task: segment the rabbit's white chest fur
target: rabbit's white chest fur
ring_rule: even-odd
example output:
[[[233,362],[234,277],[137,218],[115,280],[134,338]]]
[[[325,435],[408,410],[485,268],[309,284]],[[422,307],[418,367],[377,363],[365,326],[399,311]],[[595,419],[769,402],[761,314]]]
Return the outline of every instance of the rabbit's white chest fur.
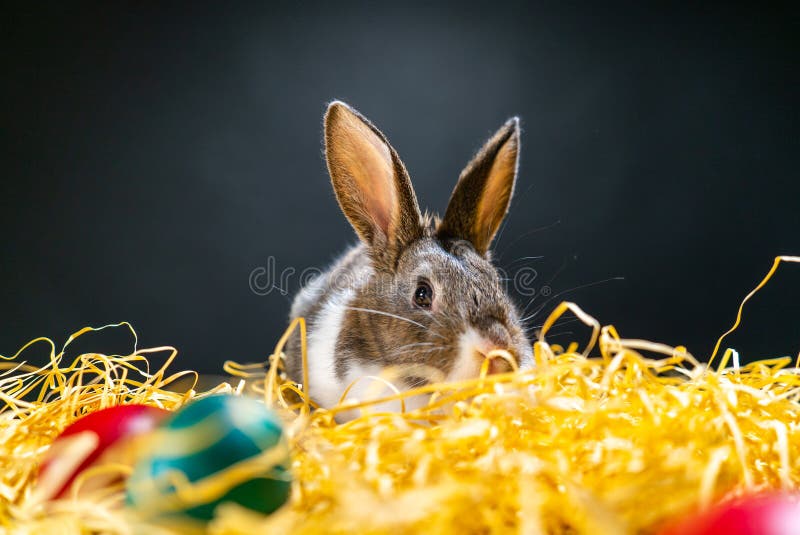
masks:
[[[336,375],[336,346],[344,319],[346,308],[353,295],[353,291],[345,291],[330,298],[319,313],[308,336],[308,354],[313,356],[313,362],[309,366],[309,380],[308,391],[314,400],[326,407],[334,406],[343,393],[343,387]]]
[[[343,325],[345,316],[351,301],[363,282],[367,280],[373,271],[367,262],[363,253],[363,246],[358,245],[348,250],[329,270],[316,278],[304,287],[294,300],[291,313],[292,317],[305,316],[308,322],[307,348],[309,359],[309,380],[308,391],[312,399],[324,407],[330,407],[336,405],[348,385],[355,380],[374,371],[353,364],[343,379],[339,378],[336,371],[337,355],[337,345]],[[309,310],[316,304],[321,302],[321,307],[314,313],[309,315]]]

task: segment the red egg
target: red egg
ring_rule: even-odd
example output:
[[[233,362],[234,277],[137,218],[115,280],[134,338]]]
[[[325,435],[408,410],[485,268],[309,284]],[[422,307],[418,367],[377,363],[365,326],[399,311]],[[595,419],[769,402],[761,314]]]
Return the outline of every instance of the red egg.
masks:
[[[49,448],[40,468],[36,492],[41,499],[46,500],[61,498],[65,495],[79,474],[90,467],[111,463],[121,463],[131,465],[135,459],[140,439],[154,429],[170,412],[159,408],[143,405],[122,405],[100,410],[82,417],[66,427]],[[87,479],[81,489],[85,491],[111,484],[120,480],[119,474],[108,473]]]
[[[797,535],[800,531],[800,495],[772,494],[754,496],[719,505],[710,510],[668,527],[659,535]]]

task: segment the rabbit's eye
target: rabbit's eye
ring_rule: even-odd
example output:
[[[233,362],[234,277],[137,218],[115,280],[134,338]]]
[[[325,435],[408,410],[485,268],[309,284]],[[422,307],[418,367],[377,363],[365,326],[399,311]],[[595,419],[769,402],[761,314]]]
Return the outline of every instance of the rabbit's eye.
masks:
[[[433,300],[433,290],[429,283],[424,281],[420,281],[417,286],[416,290],[415,290],[413,299],[415,304],[416,305],[422,308],[430,308]]]

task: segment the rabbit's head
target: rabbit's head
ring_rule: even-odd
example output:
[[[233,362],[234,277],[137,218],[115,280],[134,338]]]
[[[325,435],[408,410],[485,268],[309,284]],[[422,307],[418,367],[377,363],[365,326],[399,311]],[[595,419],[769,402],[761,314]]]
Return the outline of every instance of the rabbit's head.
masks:
[[[326,160],[338,202],[365,247],[371,269],[362,280],[336,281],[351,288],[336,349],[338,374],[344,377],[351,368],[425,365],[426,369],[438,370],[449,380],[476,377],[487,353],[494,349],[506,349],[522,367],[532,365],[531,347],[523,329],[516,308],[504,289],[504,283],[491,261],[490,246],[509,207],[517,173],[520,131],[518,118],[510,119],[495,133],[462,172],[442,219],[421,214],[407,170],[384,135],[364,117],[342,102],[332,102],[325,117]],[[493,372],[511,370],[507,362],[496,358],[489,367]]]

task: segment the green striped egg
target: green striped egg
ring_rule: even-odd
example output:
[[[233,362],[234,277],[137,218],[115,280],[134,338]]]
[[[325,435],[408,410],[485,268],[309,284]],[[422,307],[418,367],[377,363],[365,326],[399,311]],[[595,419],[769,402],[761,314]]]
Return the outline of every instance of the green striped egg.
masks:
[[[127,503],[146,517],[157,518],[171,518],[190,517],[197,520],[210,520],[219,504],[229,501],[262,513],[270,513],[287,501],[290,491],[289,457],[280,419],[262,403],[254,399],[230,395],[213,395],[192,402],[167,419],[156,433],[151,450],[137,463],[127,483]]]

